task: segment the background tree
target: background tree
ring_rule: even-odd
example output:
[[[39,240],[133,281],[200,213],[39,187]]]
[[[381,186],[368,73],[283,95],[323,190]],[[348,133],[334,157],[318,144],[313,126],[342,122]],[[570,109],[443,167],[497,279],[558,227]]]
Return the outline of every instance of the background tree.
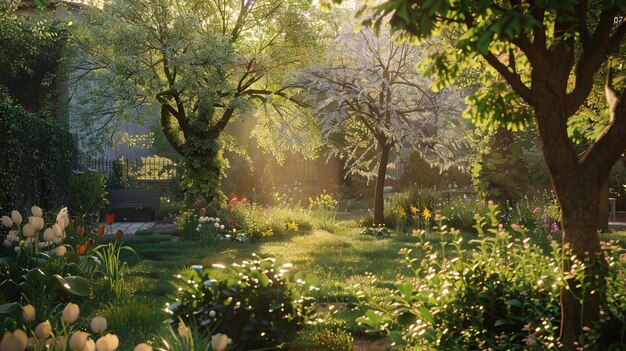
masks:
[[[487,1],[386,1],[378,6],[370,22],[380,25],[387,14],[392,28],[405,35],[423,39],[435,35],[450,27],[463,33],[457,47],[432,53],[428,65],[430,72],[436,75],[440,86],[451,83],[464,66],[472,65],[479,57],[504,78],[518,98],[531,107],[542,145],[542,151],[550,176],[553,189],[559,201],[562,214],[563,244],[571,247],[577,259],[586,262],[588,273],[584,282],[572,278],[567,280],[568,287],[562,291],[561,340],[567,348],[574,349],[577,342],[582,341],[582,328],[597,321],[604,293],[606,265],[598,239],[597,222],[600,194],[611,168],[626,147],[626,100],[615,86],[611,66],[610,55],[621,43],[626,26],[623,18],[625,3],[617,1],[505,1],[498,3]],[[609,114],[609,122],[580,155],[567,132],[567,122],[585,103],[594,85],[594,76],[607,61],[609,66],[604,84]],[[503,123],[510,127],[522,126],[530,122],[529,114],[510,113],[511,107],[489,98],[489,84],[475,93],[473,107],[480,121],[491,125]],[[585,284],[593,293],[582,295],[581,283]],[[567,271],[571,262],[568,258],[563,260]]]
[[[183,158],[184,170],[182,184],[187,202],[200,198],[222,197],[220,186],[223,173],[224,129],[230,122],[255,112],[258,105],[264,128],[270,128],[281,125],[286,140],[291,140],[302,123],[299,119],[298,100],[293,96],[299,92],[285,74],[288,69],[303,64],[308,56],[303,54],[315,45],[315,20],[308,1],[300,0],[271,1],[197,0],[119,0],[84,14],[84,24],[76,38],[85,54],[78,75],[91,90],[89,96],[81,96],[86,115],[82,120],[85,126],[94,125],[101,130],[122,120],[145,121],[145,113],[136,114],[137,107],[157,103],[160,111],[160,125],[169,143]],[[306,137],[299,136],[298,142],[280,146],[298,151],[305,150]],[[263,144],[272,148],[274,137]],[[103,116],[94,123],[93,114]],[[257,137],[268,136],[260,132]]]
[[[52,14],[42,11],[38,16],[28,17],[15,14],[22,1],[12,0],[5,0],[0,5],[0,94],[7,96],[27,111],[36,113],[38,116],[52,119],[56,117],[57,97],[57,84],[59,80],[60,65],[68,53],[68,23],[58,19]]]
[[[452,159],[455,144],[449,133],[451,124],[459,122],[453,118],[455,113],[459,114],[457,95],[450,91],[434,93],[427,89],[431,82],[419,76],[414,64],[420,60],[420,48],[407,44],[395,44],[389,32],[384,30],[378,36],[371,29],[364,29],[355,34],[349,25],[329,46],[325,63],[308,71],[305,77],[310,94],[317,100],[318,119],[322,126],[322,134],[331,146],[330,154],[339,156],[346,160],[346,167],[350,172],[376,177],[374,201],[374,225],[383,224],[383,192],[389,160],[393,150],[398,151],[403,146],[413,145],[419,148],[432,160],[434,154]]]

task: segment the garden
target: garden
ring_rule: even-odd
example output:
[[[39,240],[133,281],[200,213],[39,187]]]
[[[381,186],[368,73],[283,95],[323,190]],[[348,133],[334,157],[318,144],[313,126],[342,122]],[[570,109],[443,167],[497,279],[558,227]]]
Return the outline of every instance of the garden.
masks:
[[[48,350],[111,351],[235,351],[288,350],[300,351],[449,350],[626,350],[626,109],[622,63],[626,5],[616,1],[414,1],[188,0],[32,1],[8,0],[0,6],[0,308],[0,351]]]

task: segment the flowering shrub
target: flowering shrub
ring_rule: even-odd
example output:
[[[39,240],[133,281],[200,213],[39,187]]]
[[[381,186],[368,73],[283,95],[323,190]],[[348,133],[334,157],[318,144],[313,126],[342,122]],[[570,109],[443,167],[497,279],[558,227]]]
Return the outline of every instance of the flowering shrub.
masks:
[[[552,253],[548,255],[527,236],[526,229],[520,225],[512,225],[512,231],[499,223],[500,213],[497,207],[490,202],[487,217],[477,216],[476,228],[478,237],[469,253],[467,246],[463,247],[459,232],[447,229],[443,224],[444,218],[437,217],[440,239],[438,243],[420,242],[414,247],[401,250],[406,265],[414,270],[417,280],[404,278],[398,282],[394,293],[367,306],[369,310],[357,320],[370,332],[385,333],[398,345],[407,350],[435,349],[440,350],[558,350],[557,333],[560,320],[559,296],[564,280],[573,275],[584,274],[584,263],[573,261],[573,271],[561,272],[561,251],[557,242],[551,241]],[[617,268],[620,254],[616,246],[605,245],[610,267],[615,267],[608,279],[609,294],[615,299],[607,302],[604,314],[620,321],[620,335],[623,343],[625,327],[623,311],[626,302],[622,269]],[[592,331],[600,326],[589,326],[585,344],[590,345],[595,342]]]
[[[232,338],[237,350],[246,350],[259,347],[274,347],[294,339],[298,329],[304,325],[313,313],[313,298],[307,295],[318,282],[314,275],[305,276],[300,273],[291,278],[290,270],[291,264],[285,263],[279,258],[263,258],[256,255],[253,259],[229,266],[213,265],[213,269],[204,269],[200,266],[192,266],[191,270],[178,277],[180,295],[177,301],[169,305],[167,310],[173,315],[169,321],[172,326],[177,327],[181,320],[188,325],[195,325],[201,333],[210,332],[225,333]]]
[[[91,332],[81,330],[79,319],[80,309],[78,305],[69,302],[61,312],[56,314],[50,319],[44,319],[36,309],[31,305],[22,306],[18,305],[12,305],[9,313],[10,315],[4,322],[0,344],[0,350],[5,351],[43,350],[54,351],[76,350],[81,351],[116,351],[120,343],[118,337],[114,334],[106,332],[107,322],[104,317],[98,316],[91,320],[90,325]],[[153,348],[143,343],[135,346],[134,351],[151,351]]]

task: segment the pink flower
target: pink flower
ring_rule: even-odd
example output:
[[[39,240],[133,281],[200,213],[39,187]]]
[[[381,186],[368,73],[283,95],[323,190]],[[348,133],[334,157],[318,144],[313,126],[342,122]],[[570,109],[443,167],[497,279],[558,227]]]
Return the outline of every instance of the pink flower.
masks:
[[[553,222],[551,226],[551,233],[559,233],[560,231],[558,224],[555,222]]]
[[[535,215],[539,214],[540,210],[537,206],[533,211],[533,212]]]
[[[205,209],[204,207],[200,209],[200,215],[203,216],[206,214],[206,207]]]

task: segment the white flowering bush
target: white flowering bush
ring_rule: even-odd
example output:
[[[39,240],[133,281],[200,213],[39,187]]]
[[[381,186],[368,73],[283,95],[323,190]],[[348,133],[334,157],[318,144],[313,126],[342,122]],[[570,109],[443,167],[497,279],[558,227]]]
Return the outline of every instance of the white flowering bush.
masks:
[[[317,276],[299,273],[294,276],[290,274],[291,265],[278,258],[264,258],[255,255],[252,259],[228,266],[214,265],[212,269],[205,269],[201,266],[195,266],[183,275],[178,276],[180,294],[177,301],[168,306],[167,311],[173,315],[169,321],[173,328],[179,328],[181,322],[195,326],[201,334],[224,333],[234,340],[234,351],[250,350],[255,348],[272,349],[295,338],[297,331],[305,325],[314,312],[314,299],[310,295],[318,283]]]
[[[120,341],[116,335],[107,331],[107,321],[104,317],[98,316],[94,317],[89,324],[89,330],[81,329],[80,316],[80,307],[73,303],[68,303],[64,309],[49,319],[44,319],[32,305],[21,306],[17,305],[9,311],[10,315],[3,324],[2,337],[0,341],[0,351],[22,351],[26,350],[43,351],[116,351],[120,345]],[[134,351],[151,351],[153,347],[143,343],[135,346]]]

